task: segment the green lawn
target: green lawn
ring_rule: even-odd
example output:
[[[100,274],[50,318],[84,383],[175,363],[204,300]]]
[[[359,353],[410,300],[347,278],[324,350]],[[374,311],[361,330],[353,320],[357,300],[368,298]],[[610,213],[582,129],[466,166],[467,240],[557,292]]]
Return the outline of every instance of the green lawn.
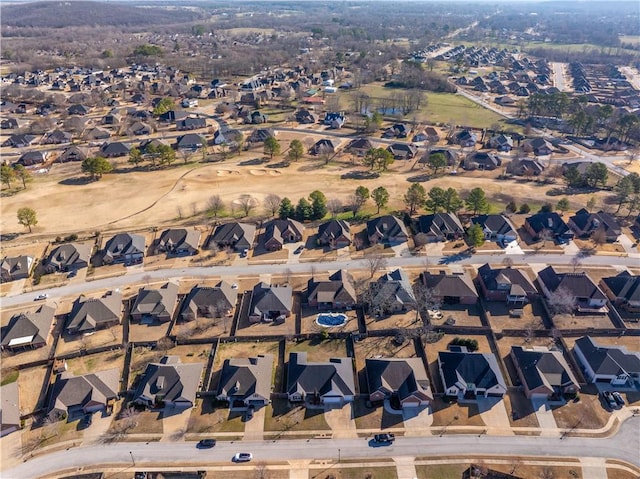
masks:
[[[19,375],[19,371],[17,370],[7,370],[5,376],[4,374],[1,380],[0,386],[3,386],[14,382],[18,380]]]

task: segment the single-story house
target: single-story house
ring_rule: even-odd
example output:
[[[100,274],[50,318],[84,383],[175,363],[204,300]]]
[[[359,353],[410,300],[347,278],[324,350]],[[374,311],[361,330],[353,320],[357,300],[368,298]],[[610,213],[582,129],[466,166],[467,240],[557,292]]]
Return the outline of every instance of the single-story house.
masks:
[[[55,308],[47,305],[41,305],[35,312],[19,313],[12,316],[7,326],[3,327],[1,331],[0,350],[18,351],[28,349],[33,349],[44,347],[47,343],[52,329],[55,312]]]
[[[172,320],[178,301],[178,285],[172,282],[168,282],[158,289],[150,286],[146,286],[140,289],[130,313],[132,320],[139,322],[143,324],[160,323],[165,323]]]
[[[322,138],[315,143],[309,150],[309,154],[314,155],[327,154],[331,153],[335,153],[337,144],[333,140],[326,138]]]
[[[276,251],[281,249],[285,243],[293,243],[302,241],[304,232],[304,226],[299,222],[290,218],[285,219],[273,219],[266,224],[263,239],[265,249],[272,251]]]
[[[418,219],[418,227],[422,235],[430,242],[441,242],[450,240],[461,239],[464,235],[464,229],[458,217],[453,213],[436,213],[428,215],[421,215]]]
[[[266,322],[281,321],[285,319],[291,315],[293,303],[292,288],[288,285],[268,285],[262,281],[254,286],[251,295],[251,299],[248,316],[249,323],[253,323],[262,321]]]
[[[536,159],[524,158],[519,158],[513,160],[507,164],[506,168],[506,172],[513,175],[520,176],[539,176],[543,172],[545,168],[543,164]]]
[[[474,147],[477,141],[477,135],[473,132],[469,130],[464,130],[457,133],[453,136],[453,143],[454,143],[462,147]]]
[[[31,166],[43,164],[47,161],[49,156],[49,152],[40,150],[36,150],[32,151],[28,151],[22,154],[19,158],[15,163],[25,166]]]
[[[538,213],[525,219],[524,228],[531,236],[534,240],[539,241],[546,237],[552,239],[561,244],[567,243],[575,237],[573,232],[558,213],[554,212]]]
[[[58,157],[55,161],[59,163],[72,162],[80,162],[84,160],[89,157],[89,153],[86,148],[75,145],[71,145],[64,150]]]
[[[523,304],[534,299],[538,294],[537,290],[525,272],[519,269],[509,267],[503,268],[493,268],[487,263],[478,269],[477,282],[484,297],[490,301],[501,301],[510,304]]]
[[[352,276],[345,270],[339,270],[330,275],[328,281],[316,280],[313,278],[308,281],[307,294],[307,299],[309,306],[316,307],[321,311],[327,311],[349,309],[354,308],[357,303],[357,297]]]
[[[73,420],[83,415],[100,411],[107,411],[111,408],[118,397],[119,385],[121,375],[118,368],[114,368],[80,376],[75,376],[70,372],[65,372],[58,374],[50,392],[50,401],[48,409],[48,416],[53,419],[58,419],[66,417],[67,421]]]
[[[390,400],[393,407],[396,401],[403,409],[427,406],[433,399],[430,383],[423,361],[419,358],[366,358],[365,363],[365,368],[369,393],[369,401],[378,402],[385,400]]]
[[[640,313],[640,276],[636,275],[631,275],[628,271],[624,271],[613,277],[605,277],[599,282],[599,286],[616,308],[620,308],[632,314]]]
[[[472,401],[482,397],[503,397],[507,391],[507,387],[494,354],[490,353],[478,353],[468,352],[465,346],[457,346],[448,351],[438,353],[438,366],[444,389],[446,395],[457,397],[459,402]]]
[[[521,346],[512,346],[510,355],[527,398],[541,398],[553,401],[562,400],[564,395],[575,395],[580,389],[579,383],[562,354],[560,350],[553,350],[543,347],[535,347],[531,349],[525,349]]]
[[[388,151],[393,155],[394,159],[401,160],[406,160],[413,159],[418,152],[418,148],[412,144],[404,143],[393,143],[387,147],[387,151]]]
[[[490,138],[488,143],[489,147],[497,150],[503,152],[509,152],[513,147],[513,140],[510,136],[502,134],[498,134]]]
[[[17,381],[13,381],[13,382],[0,386],[0,438],[18,430],[22,428],[21,416],[19,404],[19,390]]]
[[[167,253],[167,255],[180,256],[186,256],[195,255],[199,252],[198,247],[200,240],[201,232],[194,228],[176,228],[163,231],[154,249],[155,254]]]
[[[511,222],[510,219],[503,215],[494,214],[474,216],[471,220],[472,224],[477,224],[481,226],[485,236],[485,239],[507,244],[516,241],[518,237],[514,226]]]
[[[351,154],[362,157],[371,149],[374,148],[374,144],[367,138],[358,138],[353,140],[346,146],[345,151]]]
[[[248,223],[233,222],[231,223],[223,224],[216,227],[207,244],[210,249],[214,244],[218,249],[231,248],[239,252],[253,248],[255,242],[256,226]]]
[[[41,144],[64,144],[72,142],[72,134],[68,132],[62,131],[57,129],[53,131],[46,134],[44,138],[41,142]]]
[[[194,151],[206,146],[206,140],[201,136],[197,134],[193,133],[189,133],[177,137],[176,142],[176,149],[181,150],[190,150]]]
[[[542,292],[547,300],[552,299],[554,295],[560,292],[564,292],[574,299],[574,311],[578,313],[589,314],[607,314],[608,312],[606,296],[586,272],[564,273],[557,273],[553,266],[549,266],[538,273],[538,283]]]
[[[337,358],[332,358],[324,362],[307,362],[307,352],[292,352],[289,356],[287,371],[287,380],[286,391],[290,402],[305,402],[307,406],[328,406],[341,407],[345,404],[353,401],[356,393],[352,358],[347,357]]]
[[[223,365],[217,395],[218,400],[228,402],[231,410],[241,410],[252,406],[258,408],[270,404],[271,384],[274,356],[270,354],[262,354],[255,357],[226,359]]]
[[[120,324],[122,316],[123,307],[122,300],[122,294],[117,291],[110,291],[100,298],[89,298],[82,296],[75,300],[72,309],[69,315],[67,324],[65,328],[68,334],[91,333],[101,329],[105,329]]]
[[[408,241],[410,234],[401,219],[391,215],[386,215],[368,221],[366,226],[367,230],[367,236],[371,245],[374,245],[380,243],[388,243],[391,245],[396,245]]]
[[[21,255],[20,256],[10,257],[4,257],[0,265],[0,282],[8,282],[21,279],[25,279],[29,277],[34,260],[33,256]]]
[[[589,336],[584,336],[575,341],[573,352],[582,367],[586,379],[592,383],[608,383],[614,386],[637,386],[640,382],[640,352],[629,352],[624,346],[617,346],[601,345],[597,343]]]
[[[143,235],[127,233],[120,233],[111,237],[105,244],[103,251],[102,260],[104,264],[124,263],[128,265],[142,262],[145,254],[145,238]]]
[[[333,249],[338,249],[350,246],[352,241],[351,239],[350,224],[343,220],[337,220],[333,219],[321,224],[318,230],[317,243],[321,246],[327,246]]]
[[[529,152],[533,152],[535,156],[543,156],[550,155],[553,151],[553,145],[543,138],[537,138],[527,139],[522,143],[524,151]]]
[[[133,398],[133,402],[146,407],[163,409],[172,408],[192,408],[195,402],[196,395],[201,383],[201,378],[205,363],[181,363],[178,356],[166,356],[157,363],[149,363],[144,372],[137,381],[137,386]]]
[[[69,271],[87,267],[91,258],[92,245],[79,243],[64,243],[54,248],[44,262],[44,268],[47,273],[63,271]]]
[[[476,169],[492,171],[502,165],[502,160],[495,154],[487,152],[482,152],[478,151],[468,154],[464,161],[464,168],[467,170],[472,170]]]
[[[128,155],[130,151],[130,146],[124,143],[120,142],[112,142],[103,144],[100,148],[100,155],[106,158],[120,157]]]
[[[3,142],[1,146],[5,147],[24,148],[30,146],[36,139],[36,135],[24,134],[13,134],[8,139]]]
[[[416,305],[416,298],[408,276],[402,269],[397,269],[382,276],[375,282],[370,283],[369,307],[371,312],[377,316],[381,315],[394,314],[409,311],[415,309]]]
[[[237,301],[237,292],[227,281],[220,281],[215,287],[195,286],[191,289],[184,301],[180,317],[184,321],[191,321],[202,317],[211,318],[217,318],[231,315]]]
[[[178,131],[192,130],[206,128],[206,122],[205,118],[196,118],[188,117],[176,121],[175,124]]]
[[[429,272],[423,272],[421,275],[422,284],[430,291],[432,300],[440,304],[463,304],[468,305],[475,304],[478,299],[478,295],[471,279],[467,273],[458,273],[448,274],[441,270],[438,274],[433,274]]]
[[[576,234],[578,237],[583,238],[591,237],[595,235],[603,235],[602,239],[608,242],[615,242],[622,233],[621,226],[612,214],[601,211],[597,213],[590,213],[584,208],[577,211],[575,215],[569,218],[568,225]]]

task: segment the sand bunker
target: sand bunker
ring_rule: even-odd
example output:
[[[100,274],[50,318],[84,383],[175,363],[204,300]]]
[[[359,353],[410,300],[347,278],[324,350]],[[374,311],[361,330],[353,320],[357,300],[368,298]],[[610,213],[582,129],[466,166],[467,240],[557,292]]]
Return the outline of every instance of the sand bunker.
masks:
[[[250,169],[250,174],[257,176],[263,176],[269,174],[267,175],[274,176],[278,176],[282,173],[280,171],[271,169]]]
[[[280,171],[276,170],[269,170],[269,175],[274,176],[278,176],[282,173]]]
[[[240,174],[240,172],[236,170],[217,170],[217,176],[224,176],[231,175]]]
[[[260,203],[258,199],[247,194],[245,194],[240,196],[240,198],[238,198],[232,201],[232,203],[236,206],[243,206],[248,200],[248,204],[254,207],[259,205]]]

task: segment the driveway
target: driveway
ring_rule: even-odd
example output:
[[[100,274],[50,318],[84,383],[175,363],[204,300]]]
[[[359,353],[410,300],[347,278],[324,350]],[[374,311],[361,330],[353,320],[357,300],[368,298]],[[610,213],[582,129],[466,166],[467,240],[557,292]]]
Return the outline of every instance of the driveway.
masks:
[[[560,435],[557,429],[557,424],[553,415],[551,407],[545,399],[531,399],[531,400],[540,428],[542,428],[541,436],[552,436],[556,437]]]
[[[324,416],[327,423],[332,431],[334,439],[358,438],[357,434],[354,419],[353,421],[352,406],[350,402],[341,408],[325,408]]]
[[[508,435],[513,435],[514,433],[511,428],[511,426],[504,402],[501,398],[479,398],[477,402],[480,415],[488,430],[487,434]]]
[[[524,252],[519,244],[515,241],[508,243],[505,248],[504,251],[506,255],[522,255],[525,253]]]
[[[397,479],[415,479],[417,476],[415,465],[415,460],[411,457],[394,457],[393,460],[396,465]]]
[[[426,406],[427,407],[421,407],[403,408],[403,417],[405,432],[405,436],[423,436],[431,434],[430,428],[433,422],[433,416],[430,407]]]
[[[92,424],[88,428],[84,430],[83,439],[83,445],[89,444],[97,440],[106,433],[109,428],[111,424],[113,419],[113,415],[104,416],[100,413],[94,413],[92,416]]]
[[[163,435],[161,439],[162,442],[183,440],[187,427],[192,408],[184,409],[186,408],[175,408],[173,409],[169,409],[162,413]]]
[[[245,423],[245,428],[244,433],[243,440],[263,440],[264,425],[265,419],[265,408],[262,407],[255,410],[254,413],[253,418],[249,420]]]
[[[563,246],[564,254],[567,255],[576,255],[580,252],[580,248],[572,241],[570,241],[570,242]]]

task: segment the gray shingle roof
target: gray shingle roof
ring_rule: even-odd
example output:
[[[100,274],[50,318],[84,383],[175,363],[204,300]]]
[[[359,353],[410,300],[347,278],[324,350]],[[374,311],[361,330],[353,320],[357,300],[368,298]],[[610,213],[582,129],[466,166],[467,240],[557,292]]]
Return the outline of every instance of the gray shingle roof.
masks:
[[[122,312],[122,295],[118,292],[109,292],[104,297],[95,299],[82,297],[77,299],[74,303],[72,310],[69,316],[69,321],[66,327],[67,331],[74,333],[89,332],[99,328],[103,323],[119,322]]]
[[[272,372],[274,356],[270,354],[266,354],[250,358],[237,358],[227,359],[223,365],[218,393],[218,396],[224,396],[231,399],[236,399],[245,400],[250,396],[256,394],[268,401],[270,397]]]
[[[250,308],[250,314],[259,315],[265,312],[272,311],[291,311],[293,299],[291,286],[272,286],[262,282],[255,285],[253,289]]]
[[[287,380],[287,390],[288,394],[300,393],[306,395],[318,393],[321,397],[329,392],[333,395],[349,396],[355,394],[355,382],[351,358],[332,358],[327,362],[307,362],[307,352],[290,353],[289,358]]]
[[[401,401],[407,397],[414,394],[422,395],[426,398],[431,399],[433,398],[430,388],[430,384],[424,364],[420,358],[388,358],[372,359],[368,358],[366,361],[366,371],[368,384],[370,393],[379,390],[385,391],[389,396],[393,393],[397,393]]]
[[[580,338],[575,342],[575,346],[581,351],[592,370],[599,375],[618,375],[624,373],[637,376],[640,375],[640,354],[637,352],[628,352],[625,347],[617,346],[600,346],[590,336],[585,336]]]
[[[501,385],[506,391],[506,385],[503,378],[494,355],[487,353],[478,353],[445,351],[438,353],[439,361],[443,373],[445,384],[445,390],[458,383],[467,384],[474,384],[477,388],[488,389],[497,385]]]
[[[168,282],[159,288],[155,288],[148,286],[141,288],[134,304],[131,310],[132,315],[167,316],[171,318],[177,304],[178,296],[178,287],[175,283]]]
[[[134,393],[134,400],[153,401],[158,395],[165,401],[171,402],[194,403],[204,367],[204,363],[180,363],[178,357],[164,357],[160,363],[149,363]]]
[[[553,391],[557,391],[573,384],[578,389],[578,382],[560,351],[525,349],[520,346],[512,346],[512,354],[523,376],[529,390],[544,386]]]
[[[207,308],[211,308],[213,315],[219,315],[224,314],[234,308],[237,300],[237,293],[227,281],[221,281],[214,287],[194,286],[189,293],[184,301],[184,305],[181,314],[184,319],[194,319],[198,317],[198,311]]]
[[[45,342],[51,327],[54,318],[55,308],[47,305],[41,305],[36,312],[15,314],[10,320],[8,325],[2,329],[2,338],[1,343],[2,347],[23,346]]]

